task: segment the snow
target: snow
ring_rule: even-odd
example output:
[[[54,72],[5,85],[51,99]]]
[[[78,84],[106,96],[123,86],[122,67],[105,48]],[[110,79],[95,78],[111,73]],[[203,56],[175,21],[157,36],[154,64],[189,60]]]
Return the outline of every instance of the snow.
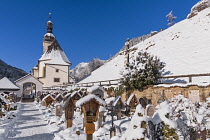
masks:
[[[54,136],[53,132],[54,132],[57,130],[49,125],[48,125],[47,121],[44,120],[44,117],[39,110],[35,103],[20,103],[19,107],[18,105],[18,110],[12,112],[11,111],[9,116],[13,116],[14,117],[9,119],[7,118],[1,118],[0,130],[0,134],[1,140],[17,139],[18,140],[29,140],[27,139],[34,140],[40,139],[45,140],[52,140]]]
[[[153,116],[152,121],[155,125],[161,123],[162,121],[166,122],[164,123],[170,126],[170,127],[175,128],[177,127],[177,124],[173,121],[167,118],[166,119],[166,115],[169,113],[170,115],[170,107],[167,102],[168,101],[165,101],[163,102],[157,106],[158,109]]]
[[[93,86],[89,88],[87,88],[87,90],[90,94],[91,93],[96,90],[99,89],[103,91],[104,92],[105,92],[102,86]]]
[[[0,89],[12,89],[19,90],[19,87],[18,87],[11,82],[7,77],[5,77],[1,79],[0,82]]]
[[[0,99],[3,101],[7,104],[9,104],[9,101],[5,99],[6,98],[1,95],[0,96]]]
[[[76,95],[77,94],[80,96],[78,97],[82,97],[78,91],[76,91],[72,93],[71,96],[72,97]]]
[[[108,80],[119,79],[121,77],[119,71],[121,71],[121,70],[124,66],[124,61],[121,60],[124,60],[124,56],[123,55],[119,55],[117,56],[110,61],[107,62],[103,65],[91,73],[90,76],[89,76],[83,80],[78,83],[82,83],[91,82],[100,81]]]
[[[106,98],[105,101],[108,106],[113,100],[114,102],[115,98],[115,97],[108,97],[110,98]]]
[[[56,38],[55,37],[52,33],[51,33],[47,33],[43,36],[48,36]]]
[[[53,95],[49,94],[45,96],[42,100],[43,101],[49,97],[51,97],[54,101],[55,99],[51,96]]]
[[[141,125],[142,121],[146,121],[145,122],[147,121],[147,117],[144,114],[144,108],[139,104],[136,108],[136,110],[133,117],[132,118],[129,126],[126,132],[125,132],[121,138],[121,140],[126,140],[124,139],[128,140],[139,139],[144,138],[146,140],[150,140],[144,136],[144,134],[145,128],[141,128]],[[142,116],[139,115],[141,114]]]
[[[76,102],[76,107],[80,107],[84,104],[92,99],[94,99],[102,106],[106,106],[106,102],[104,100],[93,94],[90,94],[80,99]]]
[[[130,102],[135,95],[136,94],[131,94],[128,99],[126,103],[127,103],[128,106],[130,103]]]
[[[161,61],[166,63],[163,73],[164,76],[180,75],[191,74],[198,74],[209,73],[210,66],[209,59],[210,50],[207,44],[210,44],[210,39],[207,37],[210,36],[210,25],[209,27],[210,20],[209,16],[210,8],[206,8],[191,19],[186,19],[151,37],[142,42],[141,42],[134,46],[134,47],[138,49],[136,52],[130,52],[130,58],[136,55],[140,51],[145,50],[150,53],[160,58]],[[79,82],[81,83],[92,82],[107,80],[119,79],[121,77],[120,73],[124,66],[124,55],[119,55],[119,54],[111,60],[107,62],[102,66],[96,70],[92,72],[90,76]],[[197,83],[210,82],[209,76],[205,77],[193,77],[192,81]],[[184,82],[188,82],[188,78],[183,78],[179,77],[181,78],[167,79],[163,82],[171,83]]]
[[[65,54],[63,50],[57,49],[52,49],[50,52],[46,51],[39,60],[43,61],[43,60],[47,61],[44,63],[51,64],[59,64],[66,65],[70,65],[70,62]]]
[[[117,96],[112,104],[112,106],[116,106],[117,102],[120,100],[121,100],[123,104],[124,104],[124,103],[121,98],[121,96]]]

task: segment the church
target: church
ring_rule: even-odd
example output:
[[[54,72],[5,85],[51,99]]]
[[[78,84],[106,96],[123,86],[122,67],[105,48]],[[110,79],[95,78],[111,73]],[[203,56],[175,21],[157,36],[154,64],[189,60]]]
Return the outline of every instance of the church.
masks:
[[[32,70],[32,75],[36,78],[43,83],[43,87],[49,87],[62,84],[68,84],[70,79],[69,72],[71,64],[71,63],[62,49],[53,33],[53,25],[52,21],[49,20],[47,23],[47,32],[44,36],[43,43],[43,53],[41,57],[38,61],[38,63]]]

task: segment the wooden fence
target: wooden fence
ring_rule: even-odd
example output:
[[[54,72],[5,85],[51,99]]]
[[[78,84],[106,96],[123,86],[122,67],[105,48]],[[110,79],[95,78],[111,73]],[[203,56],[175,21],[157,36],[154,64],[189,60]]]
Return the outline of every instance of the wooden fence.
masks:
[[[47,90],[56,90],[54,89],[67,90],[65,89],[69,86],[84,87],[99,86],[106,86],[119,85],[120,81],[120,79],[113,79],[115,80],[111,80],[97,81],[93,82],[81,83],[69,84],[61,85],[57,85],[50,87],[45,87],[42,89]],[[188,77],[189,79],[189,83],[193,82],[192,81],[192,77],[197,77],[210,76],[210,73],[206,73],[204,74],[198,74],[182,75],[166,76],[161,77],[162,79],[177,78],[184,77]],[[170,84],[172,83],[167,83]]]

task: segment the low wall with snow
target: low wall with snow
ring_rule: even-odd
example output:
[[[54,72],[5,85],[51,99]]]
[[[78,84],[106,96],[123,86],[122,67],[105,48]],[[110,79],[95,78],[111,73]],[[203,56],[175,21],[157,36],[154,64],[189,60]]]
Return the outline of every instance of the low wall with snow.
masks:
[[[160,101],[164,96],[164,99],[170,99],[180,94],[189,99],[193,102],[198,102],[198,101],[202,102],[206,100],[206,98],[210,97],[210,85],[190,85],[185,84],[181,85],[163,85],[153,86],[149,86],[142,91],[139,91],[137,90],[131,93],[131,94],[135,94],[138,99],[145,97],[152,100],[152,103],[155,107],[158,103],[158,101]],[[122,96],[122,97],[125,102],[125,92]]]

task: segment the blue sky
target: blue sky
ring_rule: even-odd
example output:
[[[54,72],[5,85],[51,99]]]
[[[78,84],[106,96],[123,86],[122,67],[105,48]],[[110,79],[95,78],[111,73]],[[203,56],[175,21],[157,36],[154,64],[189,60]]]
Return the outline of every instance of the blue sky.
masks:
[[[42,54],[42,45],[43,37],[46,32],[46,23],[48,20],[48,13],[52,12],[52,21],[54,24],[53,32],[62,48],[72,63],[71,69],[81,62],[88,62],[94,58],[98,58],[106,60],[117,53],[123,47],[126,38],[132,38],[147,34],[153,31],[157,31],[168,28],[166,15],[171,11],[177,18],[174,22],[178,22],[186,18],[192,6],[198,2],[198,0],[171,0],[109,0],[0,0],[0,59],[11,65],[29,72],[37,63]]]

